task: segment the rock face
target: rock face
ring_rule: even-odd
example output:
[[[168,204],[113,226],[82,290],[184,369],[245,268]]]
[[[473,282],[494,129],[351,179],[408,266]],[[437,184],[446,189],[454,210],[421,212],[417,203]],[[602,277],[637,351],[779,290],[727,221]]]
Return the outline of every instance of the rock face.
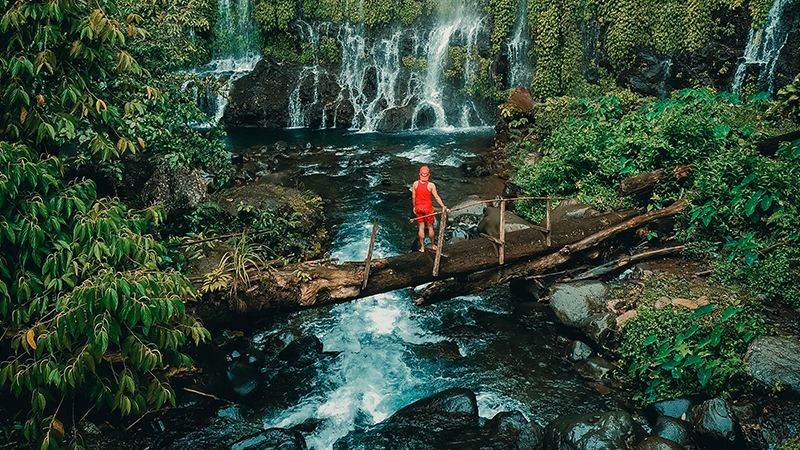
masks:
[[[302,367],[311,364],[318,359],[323,350],[323,346],[320,340],[314,335],[307,335],[294,340],[287,345],[277,356],[281,360],[286,361],[292,365]]]
[[[682,447],[689,447],[693,445],[693,438],[691,428],[691,424],[682,420],[665,416],[661,416],[657,420],[652,432],[653,435],[670,441]]]
[[[592,355],[592,349],[588,345],[581,341],[576,340],[569,343],[567,349],[568,357],[573,361],[580,361],[585,359]]]
[[[800,394],[800,339],[793,337],[763,336],[752,342],[749,347],[745,357],[748,373],[754,378],[769,388],[777,386],[788,388],[796,393]]]
[[[414,108],[412,105],[408,105],[385,109],[376,127],[377,131],[384,132],[394,132],[404,130],[410,128],[412,124],[412,119]]]
[[[724,400],[720,398],[708,400],[699,405],[694,407],[691,412],[691,421],[700,442],[703,446],[710,448],[736,448],[740,443],[737,420],[729,404]]]
[[[635,447],[643,431],[628,413],[623,411],[614,411],[605,413],[576,416],[563,416],[558,418],[545,428],[545,448],[555,450],[573,450],[630,449]]]
[[[409,404],[381,423],[366,429],[352,432],[335,443],[334,448],[338,450],[353,449],[382,449],[407,450],[429,448],[444,448],[535,449],[540,448],[542,430],[537,424],[528,422],[520,413],[500,413],[482,425],[478,413],[477,402],[474,393],[466,389],[453,388]]]

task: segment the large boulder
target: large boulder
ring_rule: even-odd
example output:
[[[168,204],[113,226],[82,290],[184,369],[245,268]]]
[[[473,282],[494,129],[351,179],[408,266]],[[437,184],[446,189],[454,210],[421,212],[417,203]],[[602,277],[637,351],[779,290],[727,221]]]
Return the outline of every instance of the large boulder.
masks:
[[[800,339],[794,336],[763,336],[758,338],[750,344],[745,357],[748,372],[752,377],[771,389],[775,387],[787,388],[800,395]]]
[[[567,283],[557,285],[551,296],[550,305],[557,318],[564,324],[576,328],[581,328],[588,323],[593,314],[604,306],[602,301],[607,292],[607,286],[600,282],[591,281],[587,282]]]
[[[314,335],[307,335],[291,341],[285,348],[278,353],[277,357],[281,360],[285,361],[292,365],[300,367],[306,366],[311,364],[319,358],[322,353],[323,346],[320,340]]]
[[[306,443],[304,438],[298,431],[279,428],[270,428],[263,431],[240,440],[230,446],[230,450],[303,450],[307,449]]]
[[[684,447],[689,447],[693,446],[694,442],[691,428],[691,424],[683,420],[666,416],[660,416],[653,427],[652,434],[659,437],[670,441]]]
[[[478,225],[478,232],[499,238],[500,220],[500,210],[498,207],[488,206],[483,210],[483,217]],[[510,211],[506,211],[505,216],[505,232],[508,233],[525,229],[531,228],[531,224],[524,219]]]
[[[684,398],[677,399],[665,400],[649,405],[644,411],[647,418],[652,422],[656,422],[659,416],[665,416],[680,419],[686,419],[692,406],[692,401]]]
[[[624,411],[613,411],[604,413],[573,416],[561,416],[548,425],[545,430],[545,448],[549,450],[611,450],[630,449],[634,448],[642,435],[643,431],[630,414]]]
[[[160,166],[144,185],[142,192],[142,199],[147,206],[156,205],[162,206],[168,214],[194,208],[207,196],[208,184],[200,170],[182,167],[170,171]]]
[[[377,131],[384,132],[393,132],[410,129],[414,110],[414,105],[397,106],[384,110],[376,126]]]
[[[669,440],[660,437],[654,436],[650,436],[641,441],[636,447],[636,450],[685,450],[685,448]]]
[[[741,442],[738,424],[735,414],[729,404],[723,398],[715,398],[704,402],[691,409],[691,423],[692,423],[699,442],[704,446],[710,448],[736,448],[740,446]]]
[[[381,423],[365,429],[354,431],[334,443],[334,450],[356,449],[363,450],[410,450],[434,448],[519,449],[538,449],[541,441],[541,429],[536,423],[530,423],[519,413],[499,413],[483,425],[478,415],[477,401],[473,392],[462,388],[452,388],[409,404]]]

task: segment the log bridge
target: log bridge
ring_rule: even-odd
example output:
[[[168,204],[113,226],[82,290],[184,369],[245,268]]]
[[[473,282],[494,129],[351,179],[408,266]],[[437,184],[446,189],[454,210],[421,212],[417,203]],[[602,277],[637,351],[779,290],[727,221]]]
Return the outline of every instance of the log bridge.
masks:
[[[366,260],[341,262],[327,260],[310,261],[263,269],[251,276],[249,288],[236,292],[237,311],[241,313],[260,316],[273,311],[316,307],[353,300],[399,289],[430,283],[415,302],[425,304],[475,292],[513,280],[535,277],[561,270],[596,256],[602,252],[619,255],[622,249],[641,242],[642,229],[675,216],[685,209],[687,202],[681,199],[664,208],[643,212],[634,209],[571,217],[559,206],[553,209],[553,202],[563,199],[551,197],[519,197],[502,199],[484,200],[475,203],[500,202],[501,223],[505,222],[506,202],[518,200],[540,200],[547,203],[544,224],[506,234],[503,223],[498,237],[484,236],[480,238],[458,241],[445,247],[444,234],[448,210],[438,212],[441,224],[437,238],[437,252],[412,252],[387,258],[373,259],[373,251],[378,224],[374,222]],[[217,295],[208,296],[191,306],[200,316],[210,321],[229,318],[230,300]],[[592,273],[605,273],[633,261],[679,252],[682,246],[648,251],[633,257],[623,253],[623,259],[595,267]]]

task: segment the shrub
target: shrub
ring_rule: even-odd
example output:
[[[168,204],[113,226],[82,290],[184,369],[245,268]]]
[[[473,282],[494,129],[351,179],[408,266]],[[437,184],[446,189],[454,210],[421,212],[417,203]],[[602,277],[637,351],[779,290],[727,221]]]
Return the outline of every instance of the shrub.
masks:
[[[164,268],[166,250],[145,232],[160,216],[155,210],[133,213],[114,200],[97,198],[92,181],[64,183],[61,161],[54,157],[39,158],[25,146],[0,143],[0,212],[4,219],[0,224],[0,316],[5,331],[0,338],[0,391],[19,399],[24,420],[23,435],[30,443],[39,441],[44,449],[65,438],[65,417],[81,417],[84,413],[137,415],[175,401],[164,368],[191,365],[191,360],[184,352],[188,342],[200,343],[208,338],[208,332],[186,312],[184,302],[194,296],[194,290],[185,276]]]
[[[635,398],[645,403],[699,393],[715,396],[735,392],[744,388],[746,377],[742,359],[749,342],[764,332],[764,320],[755,303],[742,294],[716,285],[695,285],[693,281],[669,277],[653,277],[645,280],[645,286],[628,297],[638,302],[638,315],[626,322],[622,330],[622,342],[620,350],[627,374],[637,391]],[[655,305],[658,298],[695,298],[703,295],[711,302],[692,311],[681,306],[663,305],[658,310]]]

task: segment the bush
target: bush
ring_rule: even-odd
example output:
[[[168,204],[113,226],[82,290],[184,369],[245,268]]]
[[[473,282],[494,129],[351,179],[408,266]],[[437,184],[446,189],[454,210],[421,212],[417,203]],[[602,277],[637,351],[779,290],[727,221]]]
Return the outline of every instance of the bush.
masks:
[[[622,341],[620,352],[629,378],[637,391],[635,398],[639,401],[646,403],[698,393],[714,396],[722,395],[742,390],[745,386],[745,366],[742,360],[749,342],[764,332],[764,318],[753,301],[742,294],[717,285],[707,285],[673,277],[652,277],[645,280],[645,286],[636,291],[623,294],[637,303],[638,315],[626,322],[622,330]],[[710,303],[691,311],[681,306],[661,305],[658,310],[655,305],[659,298],[698,298],[704,295]]]
[[[198,343],[209,338],[208,332],[186,312],[184,302],[195,295],[193,287],[182,274],[164,268],[167,251],[146,232],[160,217],[155,210],[133,213],[117,201],[97,198],[92,181],[69,183],[63,181],[63,165],[56,157],[39,158],[25,146],[0,143],[0,212],[4,219],[0,224],[0,317],[5,331],[0,338],[0,390],[20,400],[25,440],[39,442],[44,449],[64,439],[66,418],[78,419],[85,413],[129,415],[140,414],[175,401],[164,368],[190,365],[192,361],[184,352],[188,342]]]

